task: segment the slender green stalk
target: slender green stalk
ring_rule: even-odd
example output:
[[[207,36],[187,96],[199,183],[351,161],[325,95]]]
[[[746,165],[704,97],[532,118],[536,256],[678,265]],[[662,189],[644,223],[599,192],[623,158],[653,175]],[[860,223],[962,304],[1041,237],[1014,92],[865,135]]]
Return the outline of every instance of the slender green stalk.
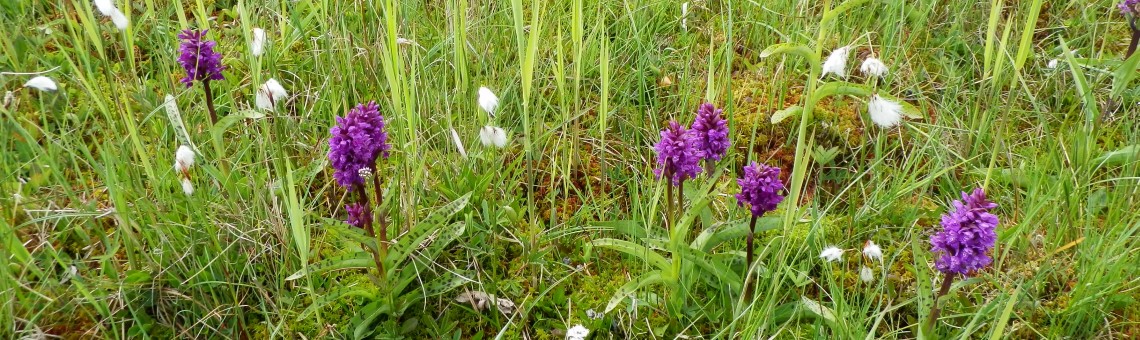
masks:
[[[938,304],[939,299],[949,293],[949,291],[955,278],[956,274],[950,273],[951,274],[946,274],[938,294],[934,297],[929,315],[927,319],[927,323],[925,326],[928,335],[932,333],[939,317],[940,311]]]
[[[211,126],[216,125],[218,121],[217,113],[216,112],[214,103],[213,94],[211,89],[209,80],[203,80],[202,82],[203,90],[205,95],[206,105],[210,116]]]
[[[810,99],[810,94],[814,93],[819,81],[820,76],[814,67],[809,75],[804,93],[805,104],[800,116],[800,120],[797,130],[796,144],[793,169],[791,179],[791,186],[787,200],[789,207],[784,216],[784,230],[790,229],[800,213],[799,208],[801,195],[809,163],[806,156],[806,152],[810,147],[807,134],[808,126],[811,122],[816,103]],[[828,30],[824,24],[818,28],[815,50],[815,55],[822,55],[823,46]],[[822,6],[826,9],[830,8],[830,0],[824,0]]]
[[[1129,25],[1131,32],[1131,36],[1129,44],[1124,59],[1128,59],[1136,51],[1138,43],[1140,43],[1140,29],[1137,28],[1136,23],[1136,18],[1132,16],[1129,20]]]
[[[372,224],[373,211],[364,185],[357,185],[354,190],[357,194],[357,203],[361,205],[364,210],[362,213],[364,219],[362,228],[370,240],[374,240],[378,242],[378,248],[383,244],[378,238]],[[372,255],[378,274],[382,281],[386,274],[385,268],[379,250],[373,248],[366,243],[361,246]]]
[[[746,256],[745,269],[744,271],[746,275],[744,280],[747,284],[745,288],[744,296],[746,300],[751,300],[753,294],[754,284],[753,280],[750,279],[752,275],[750,273],[754,258],[754,237],[755,229],[758,218],[756,215],[752,215],[749,226],[746,242]]]
[[[380,175],[373,175],[372,178],[377,210],[377,219],[379,226],[378,234],[379,240],[378,246],[381,258],[386,258],[387,254],[388,243],[387,239],[388,235],[386,216],[386,213],[380,209],[384,203],[383,198],[383,187],[381,186]]]

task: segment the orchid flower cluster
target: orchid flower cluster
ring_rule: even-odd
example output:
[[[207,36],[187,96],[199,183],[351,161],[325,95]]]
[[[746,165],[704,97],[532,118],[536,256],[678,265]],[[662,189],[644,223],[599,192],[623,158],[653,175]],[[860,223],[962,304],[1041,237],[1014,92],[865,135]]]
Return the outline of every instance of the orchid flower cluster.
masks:
[[[366,187],[371,183],[375,196],[375,206],[379,208],[383,203],[381,176],[378,172],[377,163],[379,159],[388,159],[390,147],[386,130],[384,117],[379,111],[379,106],[374,102],[357,105],[343,117],[335,117],[336,125],[330,129],[330,133],[328,158],[334,170],[333,176],[337,184],[346,189],[349,194],[355,196],[352,202],[345,206],[348,216],[346,221],[349,225],[362,229],[370,239],[378,239],[379,248],[373,255],[379,273],[383,276],[385,272],[381,260],[387,248],[387,228],[383,213],[380,213],[379,230],[373,229],[373,213]],[[373,249],[365,244],[364,249]]]
[[[202,85],[208,112],[212,125],[218,122],[211,82],[225,79],[223,72],[226,68],[222,61],[223,55],[216,51],[217,43],[207,39],[207,30],[199,30],[185,29],[177,36],[180,41],[178,62],[187,74],[180,81],[188,88],[197,83]],[[256,89],[254,106],[261,110],[272,111],[289,97],[288,93],[277,79],[271,78]],[[185,131],[173,97],[168,95],[164,104],[183,143],[188,143],[189,136],[183,136]],[[265,29],[254,27],[250,44],[250,53],[256,58],[264,54],[267,39]],[[56,90],[56,85],[49,77],[39,77],[31,79],[27,85],[42,90]],[[182,190],[188,195],[193,192],[192,182],[189,180],[188,165],[184,168],[176,167],[182,174]],[[113,13],[118,11],[110,0],[105,1],[96,1],[96,6],[105,14],[109,12]],[[190,150],[185,146],[181,146],[176,155],[181,162],[186,154],[183,149]]]
[[[674,186],[678,187],[677,204],[682,203],[683,187],[684,181],[695,178],[702,172],[713,175],[715,163],[723,158],[731,145],[727,123],[723,117],[723,110],[716,108],[712,103],[703,103],[699,108],[691,129],[686,127],[675,121],[670,121],[665,129],[660,132],[661,138],[654,147],[657,154],[657,167],[653,170],[656,178],[667,181],[667,216],[672,217],[673,196],[670,192]],[[740,207],[747,207],[752,215],[747,242],[746,265],[752,264],[754,232],[757,220],[766,213],[775,209],[784,197],[781,193],[785,187],[779,176],[781,169],[753,162],[743,168],[744,176],[736,180],[741,191],[735,196]],[[700,165],[704,161],[704,168]]]
[[[677,187],[676,204],[682,204],[684,180],[696,178],[702,171],[712,175],[715,163],[725,155],[730,145],[727,124],[723,117],[723,111],[708,103],[704,103],[699,108],[691,129],[682,125],[674,120],[670,121],[665,129],[660,132],[661,139],[654,146],[657,156],[657,166],[654,170],[655,178],[667,180],[669,184],[666,188],[667,222],[671,229],[672,224],[674,200],[672,190]],[[700,166],[703,161],[706,167]]]
[[[938,298],[947,294],[956,276],[969,276],[989,266],[993,262],[990,253],[997,241],[996,228],[999,223],[998,217],[990,212],[998,205],[988,200],[983,189],[977,188],[972,193],[961,192],[961,200],[952,201],[953,209],[942,216],[940,224],[942,229],[930,237],[931,252],[938,256],[935,262],[935,268],[944,274],[942,286],[934,301],[928,322],[936,322],[939,312],[937,302]]]
[[[709,103],[705,103],[700,106],[691,129],[681,125],[675,121],[670,121],[665,129],[660,132],[661,139],[654,147],[658,156],[657,163],[659,167],[653,171],[658,179],[668,178],[673,186],[682,186],[685,180],[694,178],[703,171],[711,175],[713,171],[713,165],[725,155],[730,145],[727,124],[723,117],[723,110],[717,108]],[[701,162],[705,162],[705,168],[701,168]]]

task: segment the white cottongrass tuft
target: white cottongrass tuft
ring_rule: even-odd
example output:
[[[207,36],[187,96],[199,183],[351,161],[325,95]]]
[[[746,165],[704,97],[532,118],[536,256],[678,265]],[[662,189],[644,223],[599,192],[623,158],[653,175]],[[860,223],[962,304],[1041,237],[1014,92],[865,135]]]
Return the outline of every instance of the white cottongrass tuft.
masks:
[[[580,324],[577,324],[566,331],[566,338],[564,339],[571,340],[584,340],[588,336],[590,331]]]
[[[111,16],[117,9],[113,1],[114,0],[94,0],[94,4],[96,8],[99,12],[105,16]]]
[[[1059,64],[1059,60],[1057,59],[1051,59],[1053,60],[1049,60],[1046,66],[1047,68],[1052,70],[1057,68]]]
[[[254,57],[261,56],[264,52],[266,41],[266,33],[264,29],[260,28],[254,28],[252,31],[251,52]]]
[[[9,108],[15,101],[15,97],[14,92],[10,91],[6,91],[6,92],[1,103],[0,101],[0,107],[7,108]]]
[[[274,111],[275,106],[284,101],[288,97],[288,93],[279,82],[271,78],[258,88],[255,99],[255,104],[257,108],[263,110]]]
[[[868,111],[871,118],[874,123],[882,128],[890,128],[900,124],[902,112],[902,107],[899,103],[885,99],[876,94],[868,101]]]
[[[187,174],[190,168],[194,164],[195,160],[195,154],[191,148],[185,145],[178,146],[176,153],[175,162],[174,166],[175,170],[185,175]]]
[[[872,57],[868,57],[863,62],[860,67],[860,71],[864,74],[869,76],[878,77],[882,77],[888,73],[888,68],[880,59]]]
[[[507,143],[507,136],[505,131],[501,128],[493,126],[484,126],[480,131],[480,140],[484,146],[494,146],[500,148],[505,147]]]
[[[681,6],[681,22],[682,28],[683,30],[687,30],[687,18],[689,2],[684,2]]]
[[[872,260],[877,260],[882,261],[883,256],[882,249],[876,244],[872,240],[867,240],[864,246],[863,251],[863,255]]]
[[[48,77],[44,76],[38,76],[28,80],[23,86],[33,88],[42,91],[54,91],[58,89],[57,85],[54,80]]]
[[[116,8],[110,17],[114,25],[120,30],[126,30],[129,24],[128,20],[124,13]]]
[[[399,36],[396,40],[397,45],[414,46],[419,46],[419,44],[413,40],[400,37]]]
[[[129,23],[124,13],[116,7],[113,0],[95,0],[94,4],[97,10],[103,15],[107,17],[110,17],[115,26],[120,30],[126,30]]]
[[[821,252],[819,257],[826,260],[828,262],[842,261],[842,257],[844,250],[834,246],[829,246]]]
[[[192,195],[194,191],[194,189],[192,181],[187,177],[183,177],[181,181],[181,184],[183,192],[188,196]]]
[[[860,279],[864,282],[869,282],[867,283],[874,281],[874,274],[871,268],[870,268],[866,266],[862,266],[860,270]]]
[[[829,74],[834,74],[841,78],[846,78],[846,64],[848,59],[848,55],[850,51],[851,46],[843,46],[832,51],[823,64],[821,78],[826,76]]]
[[[480,87],[478,91],[478,104],[491,118],[495,118],[495,111],[499,103],[499,99],[489,88],[485,87]]]
[[[463,157],[463,158],[467,158],[467,154],[464,147],[459,135],[453,127],[451,130],[452,139],[456,146],[459,152]]]

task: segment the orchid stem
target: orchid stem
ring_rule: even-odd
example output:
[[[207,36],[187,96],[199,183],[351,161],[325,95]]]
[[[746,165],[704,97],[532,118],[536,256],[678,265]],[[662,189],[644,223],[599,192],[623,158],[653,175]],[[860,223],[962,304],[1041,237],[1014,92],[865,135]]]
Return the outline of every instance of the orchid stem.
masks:
[[[372,240],[376,240],[376,234],[372,226],[372,210],[363,184],[356,185],[356,190],[359,194],[359,202],[364,209],[363,214],[363,228],[365,232]],[[373,249],[366,244],[363,244],[363,248],[372,253],[375,264],[379,272],[380,278],[383,279],[386,275],[379,251]],[[378,242],[378,247],[382,247],[383,242]]]
[[[1138,43],[1140,43],[1140,30],[1137,29],[1136,24],[1136,18],[1132,17],[1134,18],[1130,18],[1129,25],[1131,29],[1131,40],[1126,54],[1125,59],[1128,59],[1136,51]]]
[[[218,119],[216,114],[212,91],[209,85],[209,80],[202,81],[204,90],[207,108],[210,115],[212,125],[217,124]]]
[[[934,327],[940,314],[940,310],[938,306],[938,302],[940,298],[948,293],[951,287],[956,274],[954,273],[950,273],[945,276],[938,294],[934,297],[929,317],[927,320],[927,325],[926,329],[929,331],[933,331]]]
[[[755,227],[758,219],[756,215],[753,215],[749,225],[749,229],[746,241],[747,245],[746,254],[745,275],[745,280],[747,284],[745,288],[745,298],[750,300],[752,297],[754,282],[748,278],[752,277],[749,273],[753,262],[754,254],[754,237]]]
[[[380,208],[383,203],[383,196],[381,182],[379,176],[373,175],[373,182],[376,200],[376,206],[378,211],[379,237],[379,249],[381,257],[386,257],[387,249],[387,226],[386,215]]]

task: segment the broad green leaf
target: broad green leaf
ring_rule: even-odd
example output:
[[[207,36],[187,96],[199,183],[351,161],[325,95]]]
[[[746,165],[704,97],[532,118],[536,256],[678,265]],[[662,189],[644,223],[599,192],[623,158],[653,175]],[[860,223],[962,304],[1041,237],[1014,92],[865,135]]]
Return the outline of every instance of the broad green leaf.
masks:
[[[640,239],[648,237],[647,232],[640,221],[632,220],[615,220],[613,221],[601,221],[592,223],[593,226],[612,229],[612,230],[628,236],[634,239]]]
[[[685,197],[690,203],[688,208],[677,222],[676,226],[670,230],[670,242],[675,245],[688,244],[684,239],[688,234],[696,219],[710,202],[714,196],[710,195],[712,188],[719,182],[715,181],[707,181],[704,185],[699,188],[698,195],[692,195]]]
[[[864,85],[840,81],[835,81],[831,82],[827,82],[819,86],[812,95],[810,99],[813,103],[813,106],[823,99],[836,95],[846,95],[865,98],[869,98],[873,93],[872,89]]]
[[[371,334],[374,330],[372,323],[381,315],[392,312],[391,304],[386,303],[384,299],[378,299],[370,303],[360,310],[355,317],[351,319],[350,324],[354,326],[353,339],[362,339]]]
[[[260,119],[265,117],[265,113],[257,110],[244,110],[234,114],[228,115],[219,119],[219,120],[211,129],[211,135],[216,142],[221,143],[224,132],[239,121],[245,119]]]
[[[783,54],[789,54],[799,56],[807,59],[813,71],[812,74],[818,74],[821,67],[820,58],[812,49],[804,45],[791,43],[777,43],[769,46],[760,52],[760,58],[765,58],[776,55]]]
[[[1092,89],[1087,80],[1081,67],[1077,66],[1078,65],[1074,59],[1074,53],[1069,48],[1065,39],[1062,38],[1058,40],[1062,48],[1062,52],[1066,60],[1070,66],[1069,69],[1074,79],[1074,85],[1081,98],[1086,115],[1086,126],[1091,126],[1100,115],[1099,108],[1093,94]]]
[[[336,234],[356,243],[360,243],[372,249],[376,249],[377,245],[376,239],[367,236],[362,229],[348,226],[344,221],[326,217],[320,217],[324,223],[321,227]]]
[[[661,255],[649,249],[644,246],[623,240],[606,238],[592,241],[591,245],[598,247],[611,249],[637,257],[662,270],[667,270],[671,267],[669,261]]]
[[[665,282],[666,280],[662,272],[658,270],[654,270],[643,275],[633,281],[629,282],[618,289],[611,298],[606,306],[605,313],[609,313],[627,297],[639,289],[650,285]]]
[[[996,323],[993,324],[997,326],[996,327],[990,337],[991,340],[998,340],[1004,338],[1004,331],[1012,312],[1013,308],[1016,304],[1021,287],[1019,285],[1009,297],[1009,300],[1003,310]]]
[[[1113,98],[1117,98],[1121,96],[1129,84],[1137,75],[1137,67],[1140,66],[1140,53],[1134,53],[1134,54],[1124,61],[1124,62],[1117,65],[1113,72],[1112,90],[1111,94]]]
[[[291,275],[284,280],[288,281],[295,280],[310,274],[314,274],[343,269],[354,268],[366,268],[374,265],[374,261],[371,254],[366,251],[349,254],[328,259],[322,261],[311,265],[306,269],[302,269]]]
[[[867,100],[875,93],[872,89],[864,85],[838,81],[825,83],[817,88],[810,99],[813,101],[812,105],[814,106],[823,99],[831,96],[840,95],[844,95],[858,97]],[[894,96],[880,92],[878,95],[883,98],[900,104],[903,116],[912,119],[923,119],[924,117],[920,110],[913,105]]]
[[[1029,9],[1029,14],[1024,16],[1026,20],[1022,28],[1022,35],[1019,43],[1019,47],[1014,62],[1014,67],[1015,71],[1020,71],[1023,67],[1025,61],[1033,48],[1033,36],[1036,31],[1036,26],[1043,3],[1043,0],[1034,0]]]
[[[426,266],[439,257],[446,249],[450,244],[464,234],[466,223],[462,221],[459,221],[438,229],[438,232],[432,232],[433,237],[426,240],[427,245],[423,246],[421,251],[409,253],[409,255],[417,255],[412,258]],[[412,278],[416,278],[420,274],[415,270],[405,270],[408,265],[406,261],[401,262],[388,262],[386,271],[390,277],[399,274],[404,275],[407,279],[403,280],[398,284],[394,286],[394,291],[400,292],[409,284],[413,282]],[[424,241],[421,241],[414,249],[419,249]],[[389,257],[389,261],[396,259]]]
[[[820,21],[820,26],[826,25],[837,18],[838,15],[852,11],[855,7],[863,4],[869,1],[867,0],[848,0],[833,8],[827,11],[823,16]]]
[[[698,251],[687,246],[680,247],[683,260],[692,262],[709,274],[719,279],[723,284],[727,284],[732,291],[740,291],[742,286],[743,280],[733,270],[723,263],[711,258],[708,254],[702,251]]]
[[[807,311],[810,315],[821,318],[829,322],[835,322],[835,315],[833,310],[825,306],[820,303],[805,296],[801,296],[800,307]]]
[[[310,237],[309,230],[303,219],[305,212],[296,189],[293,169],[291,163],[288,158],[285,158],[285,190],[287,194],[286,205],[286,209],[291,233],[302,264],[302,271],[309,261],[310,245]]]
[[[995,42],[997,33],[998,20],[1001,16],[1002,9],[1004,8],[1004,0],[992,0],[987,23],[987,28],[983,56],[983,78],[987,78],[992,70],[994,57]]]
[[[774,113],[773,114],[770,119],[771,124],[777,124],[781,122],[787,118],[798,115],[802,113],[803,108],[797,105],[793,105],[784,109],[779,110]]]
[[[424,240],[429,237],[436,228],[444,224],[458,213],[463,210],[470,201],[471,193],[467,193],[459,198],[441,207],[432,213],[425,219],[413,226],[410,231],[398,239],[393,240],[390,251],[386,259],[386,263],[391,264],[400,263],[410,252],[419,247]]]
[[[1095,165],[1115,166],[1119,166],[1134,162],[1140,159],[1140,144],[1135,145],[1130,145],[1114,151],[1106,152],[1094,160]],[[1140,53],[1136,53],[1135,55],[1140,55]]]
[[[746,236],[748,233],[748,220],[743,220],[742,222],[733,224],[725,227],[705,229],[692,243],[692,247],[706,252],[710,252],[724,242]],[[780,226],[780,217],[769,216],[758,219],[755,232],[758,233],[779,228]]]

